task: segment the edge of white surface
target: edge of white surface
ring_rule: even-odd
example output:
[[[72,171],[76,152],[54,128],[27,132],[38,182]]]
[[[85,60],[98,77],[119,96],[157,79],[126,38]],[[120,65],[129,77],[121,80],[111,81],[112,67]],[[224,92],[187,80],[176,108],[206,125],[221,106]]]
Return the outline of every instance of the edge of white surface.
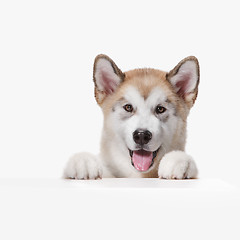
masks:
[[[202,179],[180,180],[166,180],[150,178],[107,178],[99,180],[77,180],[55,179],[12,179],[0,179],[0,187],[23,187],[46,188],[65,188],[90,189],[159,189],[157,190],[166,189],[173,190],[173,189],[212,190],[233,190],[238,188],[225,182],[219,179]]]

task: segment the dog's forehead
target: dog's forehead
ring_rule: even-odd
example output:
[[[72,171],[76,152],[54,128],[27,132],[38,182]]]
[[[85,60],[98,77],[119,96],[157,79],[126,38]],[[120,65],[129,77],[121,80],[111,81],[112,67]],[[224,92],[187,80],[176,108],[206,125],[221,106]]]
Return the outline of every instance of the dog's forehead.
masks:
[[[156,104],[157,103],[161,103],[167,101],[167,96],[163,90],[158,86],[154,87],[149,92],[148,96],[143,96],[143,95],[136,86],[130,85],[126,88],[123,98],[134,105],[143,105],[144,103],[149,106],[152,106]]]
[[[153,103],[154,105],[156,101],[167,101],[167,96],[171,93],[168,82],[166,79],[166,73],[162,71],[153,69],[136,69],[125,73],[125,78],[124,82],[122,86],[121,92],[126,99],[136,100],[138,102],[146,102],[150,104]]]

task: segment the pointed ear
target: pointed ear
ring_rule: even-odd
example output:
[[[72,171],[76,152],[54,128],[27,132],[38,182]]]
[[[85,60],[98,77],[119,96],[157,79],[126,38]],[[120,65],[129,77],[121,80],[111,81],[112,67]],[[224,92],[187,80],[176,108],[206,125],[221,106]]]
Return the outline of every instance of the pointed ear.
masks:
[[[110,95],[115,92],[115,91],[123,80],[125,76],[122,72],[113,61],[113,60],[108,57],[108,56],[101,54],[102,55],[98,55],[95,59],[94,65],[93,76],[95,87],[95,95],[96,101],[100,104],[102,103],[106,96]]]
[[[198,90],[199,78],[200,78],[199,65],[197,58],[193,56],[191,56],[184,59],[172,70],[167,74],[167,80],[170,82],[174,89],[177,94],[184,99],[187,104],[188,104],[190,108],[194,103],[196,99]]]

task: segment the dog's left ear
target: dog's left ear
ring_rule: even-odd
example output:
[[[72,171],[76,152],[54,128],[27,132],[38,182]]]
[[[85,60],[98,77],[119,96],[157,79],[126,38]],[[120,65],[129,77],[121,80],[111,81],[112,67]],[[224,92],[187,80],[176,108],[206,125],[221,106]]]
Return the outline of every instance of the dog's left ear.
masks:
[[[101,104],[105,98],[106,97],[111,94],[114,93],[117,88],[124,79],[125,75],[122,72],[117,66],[112,59],[105,55],[101,54],[95,58],[93,74],[93,78],[95,86],[95,97],[98,104]]]
[[[167,80],[170,82],[174,89],[177,94],[187,103],[189,107],[192,107],[196,99],[198,91],[199,77],[200,79],[199,64],[197,58],[193,56],[191,56],[184,59],[172,70],[168,73],[167,74]]]

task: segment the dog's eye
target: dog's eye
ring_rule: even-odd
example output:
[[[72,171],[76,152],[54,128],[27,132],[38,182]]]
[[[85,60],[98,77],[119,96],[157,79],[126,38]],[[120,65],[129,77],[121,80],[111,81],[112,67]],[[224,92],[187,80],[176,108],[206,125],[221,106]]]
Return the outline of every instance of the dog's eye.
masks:
[[[155,110],[156,114],[161,114],[165,112],[166,110],[166,108],[160,105],[158,105]]]
[[[132,112],[133,110],[133,106],[131,104],[127,104],[123,106],[124,110],[128,112]]]

